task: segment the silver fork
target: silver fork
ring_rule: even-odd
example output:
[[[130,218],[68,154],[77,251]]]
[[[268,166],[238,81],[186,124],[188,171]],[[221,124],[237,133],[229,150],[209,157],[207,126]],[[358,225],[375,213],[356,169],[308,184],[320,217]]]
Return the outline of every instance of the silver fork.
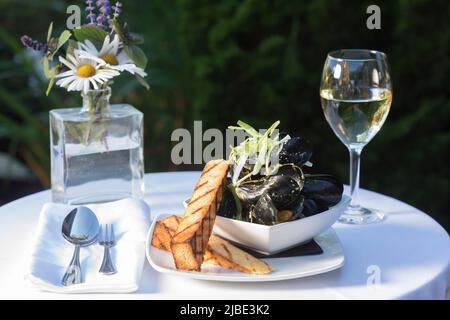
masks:
[[[106,275],[111,275],[117,272],[115,267],[111,259],[110,250],[115,244],[115,238],[113,225],[101,225],[100,227],[99,240],[99,244],[104,247],[104,254],[102,264],[100,268],[99,272]]]

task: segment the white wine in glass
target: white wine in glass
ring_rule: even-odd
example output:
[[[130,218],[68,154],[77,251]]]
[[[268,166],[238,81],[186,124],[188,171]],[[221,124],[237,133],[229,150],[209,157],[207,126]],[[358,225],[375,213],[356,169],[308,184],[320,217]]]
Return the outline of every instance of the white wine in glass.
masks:
[[[352,201],[347,210],[340,218],[340,222],[352,224],[366,224],[381,221],[385,215],[381,212],[374,209],[365,208],[359,205],[357,197],[359,186],[360,154],[365,145],[378,133],[385,121],[389,112],[392,101],[392,89],[386,55],[380,52],[369,50],[354,50],[341,50],[330,53],[327,58],[323,72],[320,93],[322,106],[326,119],[336,135],[349,150],[350,154],[350,190]]]
[[[323,110],[328,122],[339,139],[346,145],[356,147],[360,146],[363,147],[376,135],[381,128],[389,112],[392,100],[392,95],[389,90],[381,89],[370,90],[369,97],[362,97],[359,99],[353,99],[347,100],[334,97],[332,90],[322,90],[321,95],[321,99]]]

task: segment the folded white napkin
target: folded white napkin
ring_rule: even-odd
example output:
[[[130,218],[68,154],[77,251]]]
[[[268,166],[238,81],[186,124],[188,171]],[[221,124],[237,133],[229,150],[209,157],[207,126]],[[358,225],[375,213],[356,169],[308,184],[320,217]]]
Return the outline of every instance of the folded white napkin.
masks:
[[[87,247],[82,247],[80,251],[80,259],[83,283],[66,287],[61,284],[61,280],[70,262],[75,247],[66,241],[61,234],[62,222],[69,212],[76,207],[72,206],[51,203],[44,205],[41,211],[35,243],[32,252],[30,264],[25,276],[27,282],[33,287],[41,290],[62,293],[126,293],[133,292],[138,290],[145,258],[146,237],[150,224],[150,211],[145,202],[133,199],[126,199],[115,202],[102,204],[85,205],[96,214],[100,224],[113,224],[117,244],[111,250],[111,255],[117,269],[117,273],[113,275],[103,275],[98,272],[103,258],[104,248],[97,243]]]

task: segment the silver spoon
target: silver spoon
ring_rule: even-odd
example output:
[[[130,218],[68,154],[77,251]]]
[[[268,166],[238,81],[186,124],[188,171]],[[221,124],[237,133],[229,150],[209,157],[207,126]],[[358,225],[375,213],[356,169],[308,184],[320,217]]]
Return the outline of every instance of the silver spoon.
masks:
[[[67,286],[82,283],[81,274],[81,269],[79,257],[80,248],[84,246],[88,246],[96,241],[99,231],[99,223],[96,216],[89,208],[84,207],[80,207],[71,211],[63,221],[62,232],[63,237],[69,242],[75,245],[75,250],[71,261],[62,280],[62,285]]]

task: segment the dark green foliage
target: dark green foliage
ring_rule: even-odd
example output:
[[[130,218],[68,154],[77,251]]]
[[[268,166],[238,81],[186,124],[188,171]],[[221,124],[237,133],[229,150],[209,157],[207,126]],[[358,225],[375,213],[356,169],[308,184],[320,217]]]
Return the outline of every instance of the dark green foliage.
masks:
[[[362,154],[362,186],[403,200],[428,212],[448,228],[449,224],[449,192],[450,90],[450,6],[448,1],[400,0],[379,3],[382,11],[382,30],[366,29],[366,7],[374,1],[351,2],[342,0],[288,1],[231,0],[221,1],[191,0],[152,0],[148,1],[124,1],[124,18],[133,30],[141,33],[146,40],[142,47],[149,58],[149,82],[152,88],[148,92],[130,77],[116,82],[114,89],[114,100],[131,102],[146,113],[146,158],[148,171],[177,170],[170,162],[170,133],[177,127],[191,127],[194,120],[204,120],[204,126],[223,129],[241,119],[257,127],[267,127],[279,118],[283,130],[309,139],[314,147],[314,171],[331,173],[348,182],[348,152],[334,135],[324,119],[320,106],[319,87],[322,68],[327,52],[341,48],[368,48],[382,50],[389,55],[394,86],[394,101],[386,125]],[[51,16],[56,26],[65,24],[65,1],[0,1],[1,22],[0,34],[0,149],[6,151],[14,144],[19,146],[15,150],[30,144],[34,133],[42,131],[35,122],[41,119],[44,129],[47,110],[52,107],[79,104],[79,100],[55,88],[48,99],[28,87],[29,77],[37,78],[26,63],[10,63],[17,51],[19,36],[26,32],[34,38],[43,40]],[[49,138],[43,133],[34,138],[47,148]],[[34,162],[48,169],[48,159],[36,156]],[[35,120],[29,118],[30,112],[37,116]],[[18,151],[18,157],[30,164]],[[5,121],[11,121],[9,128]]]

